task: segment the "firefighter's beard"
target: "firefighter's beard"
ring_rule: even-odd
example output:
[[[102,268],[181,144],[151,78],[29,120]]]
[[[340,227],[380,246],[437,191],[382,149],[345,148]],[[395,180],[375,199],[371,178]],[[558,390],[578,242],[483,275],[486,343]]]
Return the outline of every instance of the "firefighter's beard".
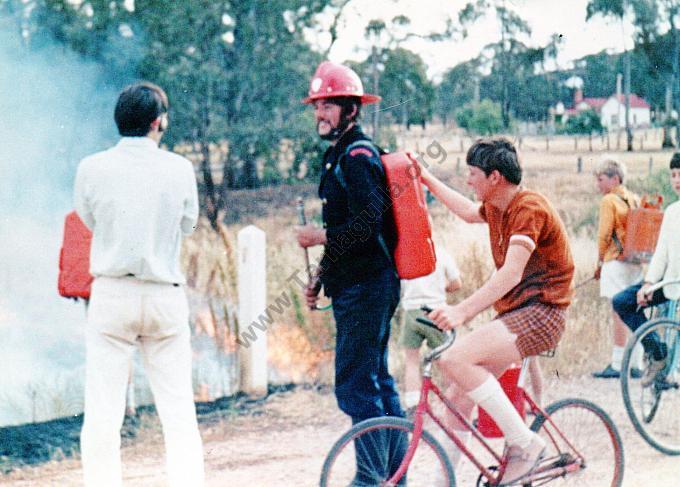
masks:
[[[320,132],[320,124],[323,123],[330,125],[326,120],[320,120],[317,124],[317,132],[322,140],[333,141],[337,141],[347,129],[351,121],[347,118],[342,118],[337,127],[332,127],[329,131],[324,133]]]

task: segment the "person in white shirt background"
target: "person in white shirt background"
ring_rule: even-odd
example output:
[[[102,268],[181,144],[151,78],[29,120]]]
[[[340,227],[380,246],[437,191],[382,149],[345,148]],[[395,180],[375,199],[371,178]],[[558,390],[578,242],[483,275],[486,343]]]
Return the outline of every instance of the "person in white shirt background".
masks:
[[[93,234],[89,272],[94,276],[86,332],[86,367],[84,423],[81,434],[81,449],[85,486],[102,487],[121,486],[120,429],[124,418],[126,389],[132,353],[139,347],[163,429],[169,485],[174,487],[201,486],[204,481],[203,451],[193,399],[189,312],[179,260],[181,239],[195,228],[198,216],[198,202],[196,181],[192,165],[187,159],[159,148],[159,143],[168,125],[168,99],[161,87],[142,81],[128,87],[120,93],[113,117],[122,137],[116,146],[87,157],[80,162],[76,176],[74,196],[76,212]]]
[[[445,336],[442,331],[417,322],[416,318],[424,316],[421,306],[427,306],[433,309],[446,304],[447,293],[453,293],[462,286],[459,270],[453,258],[444,248],[441,244],[435,242],[436,266],[434,273],[419,278],[401,281],[402,291],[401,305],[404,312],[403,324],[401,330],[400,343],[404,350],[405,364],[404,387],[405,385],[404,406],[408,409],[412,408],[417,404],[419,399],[421,382],[420,369],[420,348],[425,340],[429,348],[434,348],[442,344]]]

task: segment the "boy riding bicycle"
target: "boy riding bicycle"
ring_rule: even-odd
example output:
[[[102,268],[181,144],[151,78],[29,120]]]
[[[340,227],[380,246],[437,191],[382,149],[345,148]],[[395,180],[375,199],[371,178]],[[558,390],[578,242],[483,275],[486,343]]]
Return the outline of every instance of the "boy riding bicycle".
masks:
[[[648,320],[643,311],[647,307],[661,304],[669,300],[676,300],[680,298],[680,284],[671,284],[652,293],[649,292],[649,286],[661,281],[668,281],[680,279],[680,207],[680,201],[676,201],[665,210],[656,248],[643,282],[631,286],[615,295],[612,302],[614,309],[629,328],[634,332]],[[643,347],[650,358],[650,363],[641,379],[641,383],[645,388],[653,383],[658,372],[664,370],[667,352],[666,347],[656,334],[650,334],[642,340]],[[680,152],[674,154],[670,162],[671,176],[671,185],[676,193],[680,195]]]
[[[572,281],[574,266],[565,228],[557,213],[545,197],[520,186],[522,172],[514,146],[505,138],[480,139],[467,151],[466,162],[469,167],[468,183],[482,204],[476,203],[443,184],[423,167],[421,177],[431,192],[453,212],[469,223],[488,223],[491,248],[497,271],[480,289],[458,304],[434,309],[428,316],[441,329],[450,330],[466,323],[492,304],[498,314],[496,319],[460,338],[440,359],[440,368],[452,385],[446,393],[463,415],[470,416],[476,403],[490,414],[505,435],[508,463],[500,484],[513,483],[531,472],[544,454],[545,442],[528,428],[503,391],[496,378],[509,366],[523,359],[555,348],[565,328],[566,313],[573,291]],[[471,435],[454,418],[450,418],[452,427],[464,442]],[[454,464],[460,456],[460,451],[453,451]]]

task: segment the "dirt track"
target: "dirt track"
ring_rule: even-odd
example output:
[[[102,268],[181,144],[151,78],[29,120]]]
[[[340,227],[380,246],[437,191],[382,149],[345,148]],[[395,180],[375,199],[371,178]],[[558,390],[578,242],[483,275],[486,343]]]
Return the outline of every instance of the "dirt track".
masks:
[[[348,420],[337,411],[332,393],[298,389],[294,391],[273,395],[260,407],[244,415],[202,427],[206,462],[208,486],[237,486],[258,487],[281,486],[316,486],[324,456],[334,442],[349,425]],[[672,486],[680,484],[680,457],[665,456],[648,446],[633,429],[624,411],[617,381],[600,381],[584,378],[572,380],[554,380],[546,387],[547,403],[559,398],[580,397],[594,400],[612,416],[623,439],[626,464],[624,486]],[[133,487],[164,486],[162,447],[160,435],[154,426],[143,431],[138,442],[123,450],[125,485]],[[20,470],[0,479],[0,484],[10,486],[80,486],[81,474],[79,460],[66,460],[48,464],[38,468]],[[467,463],[457,474],[458,486],[474,485],[476,475]]]

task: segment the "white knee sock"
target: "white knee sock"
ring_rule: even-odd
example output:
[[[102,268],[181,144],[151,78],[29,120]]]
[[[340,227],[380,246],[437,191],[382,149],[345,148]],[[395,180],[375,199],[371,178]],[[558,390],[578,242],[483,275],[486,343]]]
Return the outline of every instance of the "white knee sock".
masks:
[[[621,369],[624,351],[624,347],[614,345],[612,349],[612,355],[611,364],[613,369],[620,371]]]
[[[469,398],[487,411],[504,434],[506,443],[524,448],[528,446],[532,438],[532,433],[525,423],[504,392],[499,383],[493,376],[489,376],[481,385],[468,393]]]
[[[448,436],[443,430],[438,429],[433,435],[443,448],[450,460],[452,467],[456,470],[462,457],[462,452],[458,447]],[[467,430],[455,430],[455,433],[462,442],[465,447],[467,447],[472,436],[471,432]]]

